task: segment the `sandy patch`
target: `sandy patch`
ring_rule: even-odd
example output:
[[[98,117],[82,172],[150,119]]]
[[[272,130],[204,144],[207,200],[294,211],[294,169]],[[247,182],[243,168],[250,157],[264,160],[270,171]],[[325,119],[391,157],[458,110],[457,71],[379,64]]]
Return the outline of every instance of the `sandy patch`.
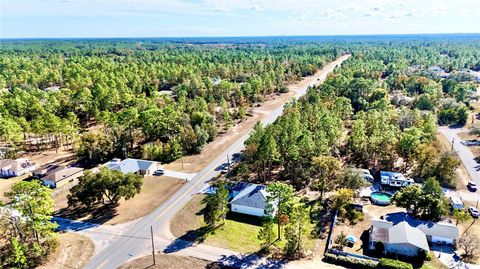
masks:
[[[134,197],[128,200],[121,200],[119,206],[114,209],[114,212],[109,212],[110,216],[108,218],[104,218],[107,213],[102,214],[101,209],[97,209],[101,212],[96,212],[92,210],[84,215],[76,214],[75,209],[70,210],[72,214],[66,215],[62,213],[59,215],[69,218],[80,220],[87,220],[93,222],[111,224],[116,224],[128,222],[144,216],[148,214],[164,202],[180,188],[182,187],[185,182],[184,180],[163,176],[159,177],[155,176],[146,176],[142,186],[141,192]],[[67,196],[69,192],[63,194],[55,197],[55,210],[58,211],[67,208]]]
[[[42,265],[37,268],[41,269],[61,269],[82,268],[88,261],[91,257],[93,253],[95,248],[92,240],[85,236],[77,233],[61,233],[58,237],[59,241],[59,245],[55,252],[51,253],[48,258],[46,262]]]

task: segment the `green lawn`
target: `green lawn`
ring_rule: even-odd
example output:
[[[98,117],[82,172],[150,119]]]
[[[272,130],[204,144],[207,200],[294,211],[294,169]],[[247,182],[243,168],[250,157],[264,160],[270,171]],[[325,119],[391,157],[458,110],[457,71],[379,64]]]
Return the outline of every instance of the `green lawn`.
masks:
[[[202,211],[205,205],[201,203],[204,196],[200,195],[194,197],[173,219],[169,226],[174,236],[191,241],[202,242],[208,245],[224,248],[239,252],[246,253],[256,252],[260,250],[260,241],[257,237],[258,233],[261,228],[261,219],[246,215],[229,212],[225,224],[211,231],[206,231],[206,227],[203,221]],[[313,250],[316,240],[312,239],[308,239],[306,246],[307,250]],[[274,243],[277,247],[282,248],[285,246],[285,240]],[[277,230],[275,225],[274,229],[275,235]]]
[[[245,253],[246,252],[257,252],[260,248],[260,241],[257,237],[259,231],[261,227],[252,224],[239,222],[234,220],[227,219],[225,224],[214,230],[209,233],[206,238],[204,242],[206,244],[225,248],[230,249],[234,251]]]
[[[227,218],[225,224],[208,233],[205,239],[204,243],[210,245],[229,249],[235,251],[245,253],[250,253],[259,251],[261,242],[257,237],[261,228],[259,219],[244,215],[232,213],[229,213]],[[305,245],[306,249],[311,250],[314,248],[315,243],[315,239],[308,238]],[[282,240],[275,242],[275,247],[284,248],[286,241]],[[277,227],[275,224],[274,229],[275,234],[277,237]],[[283,239],[283,233],[281,238]]]

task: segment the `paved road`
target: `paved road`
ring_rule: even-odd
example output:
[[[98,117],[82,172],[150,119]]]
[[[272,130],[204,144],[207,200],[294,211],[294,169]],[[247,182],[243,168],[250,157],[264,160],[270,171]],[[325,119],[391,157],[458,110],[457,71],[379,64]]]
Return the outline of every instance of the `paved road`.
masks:
[[[476,182],[477,185],[480,186],[480,164],[476,162],[474,156],[468,147],[461,143],[462,139],[457,135],[457,133],[465,130],[458,128],[440,127],[439,132],[447,138],[451,144],[453,140],[453,145],[454,149],[457,153],[464,165],[471,179]]]
[[[151,251],[150,230],[150,226],[153,226],[155,237],[155,242],[160,245],[156,250],[161,250],[167,239],[174,248],[177,242],[170,233],[169,228],[169,223],[178,211],[186,205],[193,195],[199,192],[209,180],[215,176],[221,171],[217,168],[227,161],[226,156],[231,156],[235,153],[239,153],[243,148],[244,142],[248,137],[248,132],[224,151],[219,153],[218,157],[215,159],[172,196],[165,202],[148,215],[138,220],[122,235],[117,236],[110,244],[94,256],[84,268],[116,268],[132,258],[147,254]],[[216,259],[225,259],[230,253],[216,253],[216,251],[210,252],[213,248],[202,245],[192,249],[189,245],[177,250],[178,253],[187,252],[185,254],[204,258],[209,260]],[[316,82],[321,84],[333,70],[351,55],[345,55],[326,66]],[[283,107],[280,107],[268,115],[262,122],[264,124],[272,123],[283,113]],[[307,88],[297,89],[296,98],[306,94]],[[191,251],[196,251],[198,255],[192,254]]]

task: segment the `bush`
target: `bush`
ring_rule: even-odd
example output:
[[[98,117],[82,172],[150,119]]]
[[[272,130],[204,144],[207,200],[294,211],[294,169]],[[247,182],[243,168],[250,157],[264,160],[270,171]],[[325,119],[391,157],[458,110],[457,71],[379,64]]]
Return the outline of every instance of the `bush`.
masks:
[[[364,219],[364,214],[361,212],[357,210],[352,208],[347,213],[348,218],[352,224],[355,224]]]
[[[283,86],[279,89],[279,93],[288,93],[289,91],[288,87],[284,86]]]
[[[352,257],[346,256],[342,256],[329,253],[328,253],[324,256],[325,261],[334,264],[342,266],[349,268],[369,269],[376,268],[378,263],[378,262],[371,260]]]
[[[429,257],[429,252],[423,249],[419,249],[417,256],[420,261],[422,262],[426,260],[430,260],[428,259]],[[431,260],[431,257],[430,258]]]
[[[385,269],[413,269],[413,267],[411,264],[397,260],[384,258],[381,258],[379,264],[378,263],[378,268]]]
[[[384,243],[380,241],[379,241],[375,243],[375,251],[377,254],[378,255],[382,255],[385,249]]]

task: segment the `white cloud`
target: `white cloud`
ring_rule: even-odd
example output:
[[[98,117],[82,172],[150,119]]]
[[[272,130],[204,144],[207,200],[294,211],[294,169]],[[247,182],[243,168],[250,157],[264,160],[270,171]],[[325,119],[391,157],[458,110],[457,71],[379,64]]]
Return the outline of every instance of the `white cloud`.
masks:
[[[263,12],[264,10],[261,6],[257,5],[253,5],[249,8],[252,10],[253,10],[257,12]]]
[[[123,35],[122,29],[135,29],[128,35],[141,36],[148,27],[148,35],[159,36],[163,35],[163,29],[182,35],[209,35],[225,33],[229,35],[246,34],[338,34],[383,33],[436,32],[478,32],[478,18],[480,14],[480,0],[354,0],[204,0],[0,0],[0,15],[2,35],[19,35],[15,33],[41,32],[50,33],[52,25],[58,28],[64,27],[66,33],[72,32],[76,34],[82,32],[100,30],[104,33],[114,28],[119,30],[111,35]],[[224,28],[219,30],[218,25]]]

